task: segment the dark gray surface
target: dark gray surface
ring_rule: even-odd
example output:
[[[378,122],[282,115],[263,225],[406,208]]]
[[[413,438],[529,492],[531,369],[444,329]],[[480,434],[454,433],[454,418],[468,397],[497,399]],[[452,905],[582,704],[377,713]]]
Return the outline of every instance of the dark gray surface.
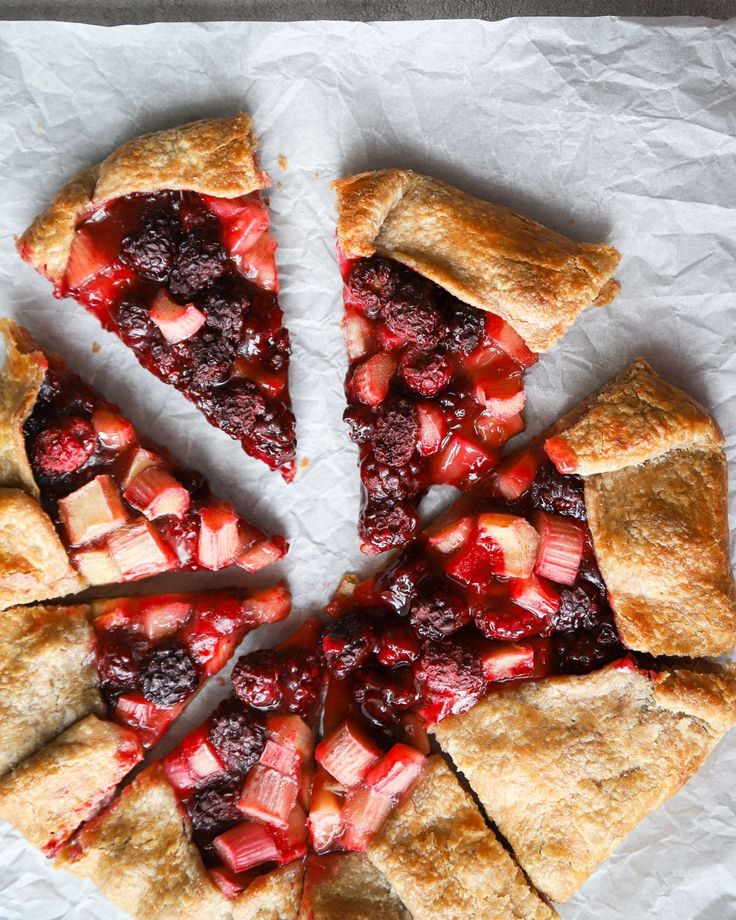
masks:
[[[655,17],[688,16],[727,19],[736,15],[736,0],[557,0],[412,0],[106,0],[0,0],[0,19],[41,19],[79,21],[107,25],[164,21],[269,20],[345,19],[352,20],[379,20],[465,18],[498,19],[515,16],[590,16],[611,15],[631,17]]]

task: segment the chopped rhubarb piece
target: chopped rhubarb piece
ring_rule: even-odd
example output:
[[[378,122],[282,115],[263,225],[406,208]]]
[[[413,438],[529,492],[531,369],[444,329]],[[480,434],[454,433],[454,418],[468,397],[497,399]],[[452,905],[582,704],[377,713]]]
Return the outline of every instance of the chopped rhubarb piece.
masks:
[[[105,543],[91,548],[79,549],[74,552],[72,558],[77,569],[89,584],[93,585],[114,583],[121,580],[121,573],[110,553]]]
[[[464,436],[456,433],[452,435],[445,447],[434,457],[434,479],[439,482],[457,486],[465,486],[480,479],[484,473],[490,470],[496,464],[497,456]]]
[[[480,657],[484,679],[488,682],[499,682],[522,677],[529,677],[534,674],[535,666],[535,658],[534,649],[531,644],[516,644],[505,642],[499,642],[486,645],[480,650]]]
[[[513,502],[517,500],[530,488],[534,480],[540,461],[539,455],[534,451],[526,451],[520,455],[515,456],[506,461],[499,466],[496,477],[496,486],[500,494],[506,501]]]
[[[368,787],[360,787],[349,792],[342,813],[342,817],[345,828],[341,840],[342,846],[347,850],[364,852],[367,848],[369,841],[380,828],[393,808],[393,800]]]
[[[122,481],[123,488],[126,488],[145,470],[162,463],[161,457],[152,452],[139,447],[135,450]]]
[[[234,563],[242,552],[242,541],[238,523],[238,517],[229,504],[220,503],[201,509],[201,524],[198,545],[198,556],[200,564],[205,568],[215,571]]]
[[[151,466],[136,476],[124,493],[125,499],[147,517],[152,520],[158,517],[169,515],[181,518],[189,511],[190,495],[186,488],[161,467]]]
[[[485,318],[485,325],[486,337],[502,350],[518,364],[523,368],[527,368],[538,362],[538,355],[531,351],[522,338],[511,326],[498,316],[494,314],[487,314]]]
[[[476,399],[493,415],[502,419],[510,418],[519,414],[524,407],[526,398],[523,382],[518,376],[504,377],[493,375],[477,379],[473,392]]]
[[[298,776],[301,757],[296,750],[274,740],[268,739],[260,758],[259,763],[264,767],[275,770],[285,776],[294,778]]]
[[[426,758],[419,751],[403,743],[396,743],[365,776],[365,783],[376,792],[388,797],[400,797],[407,791],[420,775]]]
[[[274,740],[296,752],[303,761],[311,756],[314,746],[313,735],[311,730],[304,720],[298,715],[269,715],[266,721],[266,729],[268,737]]]
[[[156,325],[163,336],[169,344],[175,344],[190,338],[204,325],[207,317],[190,302],[184,306],[173,301],[165,289],[161,289],[153,300],[150,312],[150,319]]]
[[[137,693],[121,694],[114,709],[114,716],[116,720],[137,730],[143,745],[146,749],[153,747],[163,735],[167,728],[178,716],[184,708],[185,702],[166,708],[160,708]]]
[[[331,677],[327,681],[322,714],[322,731],[325,736],[330,735],[346,718],[349,714],[352,702],[352,695],[347,681]]]
[[[305,855],[307,848],[307,836],[306,815],[304,809],[297,803],[291,812],[285,833],[274,832],[274,838],[279,850],[279,864],[285,864]]]
[[[545,451],[559,472],[563,474],[572,474],[576,473],[578,466],[577,456],[563,437],[555,436],[546,440],[544,446]]]
[[[527,579],[512,579],[509,583],[509,595],[514,603],[542,618],[549,618],[555,614],[560,604],[560,596],[551,583],[531,573]]]
[[[243,813],[248,816],[283,829],[287,828],[289,816],[296,802],[298,793],[298,783],[295,778],[284,775],[278,771],[259,764],[252,768],[246,779],[238,806]]]
[[[240,873],[261,865],[272,862],[278,862],[280,858],[280,853],[273,838],[267,829],[261,825],[253,822],[243,822],[220,835],[213,840],[214,849],[229,869],[236,873]]]
[[[316,853],[325,853],[334,848],[343,830],[341,811],[342,804],[340,799],[329,787],[329,777],[323,769],[318,768],[315,774],[307,823],[310,841]]]
[[[240,896],[246,889],[252,880],[252,876],[246,873],[236,873],[224,866],[219,866],[208,870],[209,876],[213,882],[226,898],[233,900]]]
[[[277,243],[269,232],[263,232],[259,237],[247,250],[241,251],[237,254],[236,259],[240,266],[241,273],[248,279],[265,291],[278,292],[279,286],[275,258]]]
[[[534,520],[541,539],[535,569],[537,574],[563,585],[570,585],[574,583],[582,559],[585,540],[585,534],[582,527],[570,519],[540,511]]]
[[[466,543],[472,532],[475,522],[472,517],[466,516],[444,526],[439,530],[429,529],[428,544],[443,554],[448,554],[457,550]]]
[[[290,613],[292,604],[291,595],[286,585],[282,583],[277,585],[254,592],[242,602],[242,610],[253,624],[262,624],[278,622],[286,618]]]
[[[381,748],[367,736],[363,730],[353,720],[346,720],[333,734],[321,741],[316,747],[314,759],[344,786],[352,786],[361,781],[369,770],[382,754]]]
[[[127,447],[136,443],[137,439],[134,427],[130,421],[105,406],[100,406],[93,411],[92,418],[92,424],[102,446],[107,449],[121,451]]]
[[[280,537],[261,540],[241,554],[235,563],[247,572],[253,573],[262,569],[283,558],[287,551],[289,545]]]
[[[209,210],[223,221],[222,242],[233,256],[238,256],[251,250],[260,237],[269,228],[269,219],[268,212],[263,202],[258,197],[249,195],[231,199],[203,196]]]
[[[492,550],[492,570],[493,574],[509,578],[527,578],[533,571],[539,544],[539,536],[534,528],[523,518],[508,514],[497,514],[490,513],[479,515],[477,541]]]
[[[525,430],[525,424],[521,414],[513,415],[507,418],[502,419],[486,411],[477,416],[474,423],[474,429],[488,447],[500,448],[513,437]]]
[[[188,620],[192,611],[192,606],[190,602],[179,599],[176,595],[160,595],[143,604],[138,617],[143,634],[152,641],[156,640],[179,630]]]
[[[167,777],[182,798],[186,798],[198,787],[218,775],[227,773],[227,767],[221,760],[209,740],[206,724],[189,733],[177,748],[164,758],[163,764]]]
[[[437,452],[441,446],[447,430],[447,423],[444,415],[440,408],[431,403],[418,403],[416,409],[419,428],[418,450],[421,456],[429,456]]]
[[[79,545],[93,541],[120,527],[127,519],[127,514],[114,481],[107,473],[96,477],[58,502],[59,512],[71,545]]]
[[[78,291],[84,289],[87,285],[110,265],[111,259],[95,241],[92,233],[88,230],[83,229],[76,232],[74,237],[64,278],[65,287]]]
[[[141,518],[113,532],[108,538],[108,545],[113,558],[125,580],[132,580],[168,571],[176,567],[178,561],[172,550],[148,520]]]
[[[397,362],[393,356],[385,353],[379,353],[368,359],[358,366],[353,373],[351,386],[357,400],[371,406],[376,406],[383,402],[387,395],[393,377],[396,370]]]
[[[364,357],[375,349],[375,341],[372,330],[372,325],[366,318],[356,311],[346,311],[341,322],[341,326],[345,342],[348,358],[351,362]]]

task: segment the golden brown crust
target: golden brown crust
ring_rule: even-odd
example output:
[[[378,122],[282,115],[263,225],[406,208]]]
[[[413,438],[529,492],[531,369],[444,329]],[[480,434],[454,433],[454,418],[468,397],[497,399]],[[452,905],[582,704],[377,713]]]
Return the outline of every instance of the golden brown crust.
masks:
[[[727,469],[722,436],[714,420],[700,405],[662,379],[643,359],[639,359],[555,426],[555,435],[546,441],[546,449],[560,468],[578,473],[585,478],[585,502],[597,560],[607,587],[621,637],[628,647],[658,655],[719,655],[736,646],[736,590],[730,565],[727,501]]]
[[[10,822],[33,844],[51,854],[67,839],[82,822],[88,820],[113,792],[116,786],[143,755],[139,740],[132,730],[89,715],[68,729],[0,781],[0,817]]]
[[[463,789],[441,757],[436,756],[429,759],[422,777],[407,801],[390,816],[375,841],[369,847],[367,856],[384,875],[415,920],[551,920],[557,914],[542,901],[528,884],[519,868],[486,825],[471,798]]]
[[[83,828],[72,843],[63,850],[55,865],[94,882],[110,900],[138,920],[231,920],[228,903],[211,882],[192,841],[190,827],[160,766],[155,765],[142,772],[112,805]]]
[[[305,876],[304,893],[298,920],[377,920],[412,920],[411,915],[382,875],[362,853],[341,853],[310,858]]]
[[[614,665],[583,677],[568,676],[498,688],[467,714],[448,718],[433,729],[437,739],[465,775],[491,818],[509,843],[517,859],[538,889],[555,901],[566,901],[602,861],[606,859],[643,817],[668,799],[691,777],[729,726],[736,722],[736,666],[711,674],[694,674],[684,670],[665,672],[654,679],[630,667]]]
[[[273,870],[255,878],[246,891],[236,899],[229,902],[232,920],[296,920],[302,893],[304,874],[304,860],[297,860],[286,866]]]
[[[153,192],[161,189],[188,190],[220,197],[235,197],[247,194],[268,185],[268,177],[258,167],[255,154],[257,143],[250,116],[241,113],[228,118],[202,120],[174,128],[137,137],[116,150],[100,163],[76,175],[62,188],[49,206],[18,239],[19,254],[55,283],[60,282],[65,270],[77,223],[88,209],[105,201],[137,192]]]
[[[587,306],[608,304],[619,288],[611,279],[621,255],[611,246],[575,242],[501,206],[471,197],[439,181],[407,170],[386,170],[357,175],[335,182],[338,202],[338,243],[347,257],[366,257],[376,253],[405,263],[465,302],[497,314],[512,325],[533,351],[545,351],[559,338]]]
[[[85,604],[72,607],[51,606],[12,608],[0,614],[0,776],[24,760],[71,725],[90,713],[103,714],[104,704],[98,689],[98,678],[94,655],[94,634],[88,619],[89,608]]]

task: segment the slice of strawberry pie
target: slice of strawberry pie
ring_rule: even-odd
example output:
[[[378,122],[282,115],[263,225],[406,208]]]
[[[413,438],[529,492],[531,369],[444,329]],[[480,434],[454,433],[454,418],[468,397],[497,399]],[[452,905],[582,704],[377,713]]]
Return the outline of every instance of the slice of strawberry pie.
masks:
[[[202,475],[175,467],[161,448],[143,439],[117,408],[66,368],[60,358],[42,353],[26,331],[9,321],[1,321],[0,330],[8,354],[0,383],[0,525],[4,539],[0,554],[0,607],[67,595],[88,586],[131,581],[161,573],[188,570],[217,570],[234,564],[251,573],[282,557],[288,547],[280,535],[270,538],[213,495]]]
[[[359,525],[362,551],[371,555],[406,544],[417,533],[417,503],[432,484],[443,483],[466,489],[495,467],[502,444],[525,428],[521,415],[525,403],[524,374],[589,305],[606,305],[619,290],[612,277],[620,256],[611,246],[577,243],[497,205],[472,198],[438,181],[401,169],[360,174],[335,183],[338,200],[338,254],[344,285],[345,312],[342,322],[349,364],[346,386],[348,405],[345,415],[353,441],[358,444],[364,496]]]
[[[269,214],[260,192],[270,181],[255,160],[256,139],[250,117],[240,114],[230,118],[205,120],[134,139],[94,166],[74,176],[18,240],[19,254],[53,282],[56,297],[74,297],[130,348],[144,367],[188,397],[214,426],[241,442],[244,451],[280,471],[288,482],[295,476],[295,430],[288,389],[289,338],[277,299],[278,279],[274,256],[276,244],[269,232]]]
[[[144,757],[144,751],[156,744],[207,679],[223,668],[247,632],[260,625],[284,619],[290,611],[290,596],[282,584],[253,593],[226,591],[106,599],[72,607],[37,607],[7,611],[0,619],[0,678],[3,684],[3,723],[0,729],[0,763],[14,768],[0,782],[0,815],[51,856],[75,829],[108,801],[120,781]],[[31,648],[39,657],[27,656]]]

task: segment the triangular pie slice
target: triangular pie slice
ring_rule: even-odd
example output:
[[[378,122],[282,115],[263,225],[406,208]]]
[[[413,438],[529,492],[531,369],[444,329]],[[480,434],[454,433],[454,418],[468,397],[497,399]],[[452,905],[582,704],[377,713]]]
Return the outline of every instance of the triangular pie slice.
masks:
[[[242,443],[243,449],[291,481],[295,474],[295,433],[288,388],[289,338],[277,300],[278,280],[274,256],[276,244],[269,232],[269,214],[260,192],[270,181],[256,161],[256,139],[250,117],[240,114],[229,118],[205,120],[136,138],[119,148],[102,162],[74,176],[18,240],[20,255],[53,282],[56,297],[74,297],[130,348],[144,367],[188,397],[212,424]]]
[[[281,536],[270,537],[238,515],[229,504],[212,495],[202,475],[175,467],[162,449],[142,437],[114,405],[69,370],[58,357],[44,354],[25,330],[6,319],[0,323],[0,331],[7,351],[0,387],[0,608],[72,594],[89,586],[130,581],[160,573],[187,570],[217,570],[234,563],[251,573],[281,558],[288,547]]]
[[[289,594],[282,585],[252,593],[224,591],[108,599],[70,608],[58,607],[15,608],[0,615],[0,677],[3,719],[0,728],[0,762],[9,774],[0,780],[0,814],[50,855],[112,795],[117,785],[161,737],[205,682],[224,667],[248,630],[285,618],[291,608]]]
[[[736,667],[696,670],[675,666],[654,672],[638,669],[628,658],[589,675],[559,677],[498,688],[470,712],[446,720],[433,729],[438,740],[452,758],[511,847],[517,860],[539,890],[555,901],[567,901],[595,869],[648,813],[666,801],[693,775],[722,736],[736,721]]]
[[[342,323],[348,355],[346,420],[359,447],[363,498],[359,524],[362,551],[372,555],[407,543],[418,531],[417,503],[434,482],[468,488],[496,465],[502,444],[525,427],[520,414],[525,402],[523,372],[561,336],[587,306],[608,304],[619,290],[612,278],[620,256],[611,246],[577,243],[505,208],[469,196],[437,180],[401,169],[359,174],[336,182],[338,205],[338,253],[344,284],[345,311]]]
[[[298,920],[377,920],[412,920],[412,916],[389,885],[385,878],[373,865],[365,855],[357,853],[338,853],[324,856],[312,856],[307,860],[303,895]]]

